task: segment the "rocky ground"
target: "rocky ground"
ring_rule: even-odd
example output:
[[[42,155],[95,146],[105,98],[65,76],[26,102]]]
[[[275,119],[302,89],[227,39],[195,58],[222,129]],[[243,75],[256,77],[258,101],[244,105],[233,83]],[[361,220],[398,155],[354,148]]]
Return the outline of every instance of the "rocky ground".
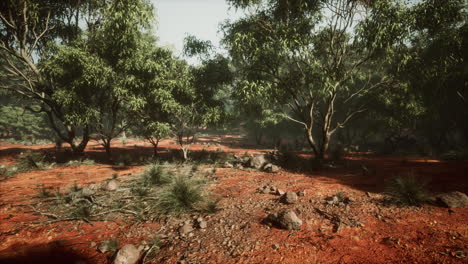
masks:
[[[97,201],[124,199],[130,186],[136,181],[144,168],[138,165],[119,167],[104,164],[82,165],[74,167],[58,166],[49,170],[22,173],[0,181],[0,263],[130,263],[134,260],[146,263],[462,263],[467,261],[468,251],[467,230],[468,207],[463,207],[465,196],[458,194],[442,197],[446,205],[435,200],[420,207],[403,207],[390,201],[382,191],[387,179],[409,171],[427,180],[433,194],[451,193],[455,191],[468,192],[467,174],[468,164],[411,158],[352,156],[345,158],[352,165],[335,168],[325,168],[312,172],[303,173],[263,164],[259,170],[253,161],[248,164],[235,161],[246,154],[256,155],[262,151],[237,144],[235,139],[225,139],[211,146],[204,144],[193,146],[194,151],[204,149],[223,151],[238,157],[214,170],[212,164],[200,165],[199,172],[210,172],[206,190],[220,199],[216,213],[195,212],[178,216],[148,217],[141,219],[122,211],[106,214],[89,221],[64,220],[56,213],[65,208],[51,207],[48,198],[38,197],[44,188],[67,192],[76,185],[81,188],[81,194]],[[0,164],[11,164],[26,146],[0,145]],[[141,142],[130,142],[122,149],[143,155],[152,151]],[[92,145],[89,149],[99,156],[103,151]],[[170,142],[163,142],[162,148],[174,148]],[[26,148],[46,149],[52,146],[35,146]],[[101,206],[97,214],[107,212]]]

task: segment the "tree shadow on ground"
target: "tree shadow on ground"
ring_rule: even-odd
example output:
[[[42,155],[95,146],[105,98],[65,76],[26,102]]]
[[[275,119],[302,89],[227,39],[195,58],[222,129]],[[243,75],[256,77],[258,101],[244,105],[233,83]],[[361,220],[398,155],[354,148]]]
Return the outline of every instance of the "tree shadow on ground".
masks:
[[[73,264],[84,263],[90,263],[87,258],[73,251],[70,247],[66,247],[58,242],[54,242],[33,247],[29,247],[26,249],[21,245],[14,245],[9,248],[2,253],[0,251],[0,263],[5,264],[40,264],[44,263],[51,264],[60,264],[69,263]]]

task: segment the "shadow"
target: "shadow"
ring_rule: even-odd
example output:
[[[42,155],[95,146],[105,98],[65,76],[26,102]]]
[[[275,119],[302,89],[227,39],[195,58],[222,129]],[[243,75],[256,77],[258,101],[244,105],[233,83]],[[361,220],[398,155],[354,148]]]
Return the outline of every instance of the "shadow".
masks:
[[[51,264],[62,264],[71,263],[75,264],[82,263],[80,264],[91,263],[88,258],[80,255],[72,250],[71,247],[66,247],[59,242],[54,242],[33,247],[24,248],[24,245],[17,244],[12,246],[8,249],[0,253],[0,263],[5,264],[40,264],[44,263]]]
[[[269,157],[272,163],[280,166],[283,170],[294,173],[302,173],[312,177],[319,176],[329,178],[332,182],[346,185],[358,190],[375,193],[384,191],[386,183],[389,179],[412,171],[415,176],[424,179],[428,184],[430,192],[435,193],[457,191],[468,193],[468,183],[465,172],[468,171],[468,163],[456,161],[442,161],[411,157],[397,156],[380,156],[370,153],[346,153],[341,160],[329,162],[322,164],[313,159],[313,155],[309,152],[296,150],[284,152],[278,157]],[[77,156],[66,149],[57,149],[52,145],[32,147],[32,151],[46,153],[47,159],[60,165],[74,159],[90,159],[99,164],[109,165],[116,170],[121,170],[133,166],[141,166],[155,161],[184,162],[179,147],[172,141],[164,142],[158,149],[158,156],[153,158],[153,149],[152,145],[142,146],[140,141],[134,141],[141,145],[112,146],[112,159],[109,158],[102,147],[96,144],[90,144],[83,155]],[[237,135],[233,136],[208,135],[198,139],[196,143],[191,147],[189,156],[192,162],[218,164],[231,159],[230,155],[236,154],[243,157],[243,150],[258,152],[268,154],[271,150],[257,145],[245,144],[245,139]],[[19,146],[14,146],[0,150],[0,157],[19,154],[29,148]]]

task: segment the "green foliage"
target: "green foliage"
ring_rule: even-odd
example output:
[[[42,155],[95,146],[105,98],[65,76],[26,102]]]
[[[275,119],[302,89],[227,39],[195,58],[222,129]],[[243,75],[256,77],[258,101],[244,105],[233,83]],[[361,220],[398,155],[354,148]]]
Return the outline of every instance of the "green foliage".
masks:
[[[317,1],[312,4],[307,1],[265,1],[246,17],[224,27],[225,34],[224,43],[227,47],[237,69],[239,80],[236,85],[234,94],[239,105],[257,114],[269,111],[295,122],[302,128],[317,159],[323,159],[330,143],[333,134],[344,126],[358,114],[364,111],[365,97],[373,90],[387,81],[387,77],[375,73],[383,67],[385,59],[371,60],[389,49],[398,40],[390,30],[401,23],[403,18],[390,16],[392,21],[375,19],[379,12],[388,13],[398,7],[392,3],[386,5],[384,1],[374,1],[369,13],[365,15],[358,14],[362,4],[358,1],[333,0],[326,3]],[[254,1],[231,1],[236,6],[243,7],[255,5]],[[356,25],[355,16],[361,16]],[[273,113],[265,117],[274,117]]]
[[[426,184],[418,180],[411,172],[406,175],[401,175],[394,178],[388,183],[386,192],[394,198],[398,202],[405,205],[418,206],[427,201],[428,197],[428,192],[426,186]]]
[[[4,105],[0,107],[0,136],[6,137],[11,136],[17,138],[23,138],[21,139],[30,138],[33,142],[37,138],[47,138],[51,131],[47,128],[47,124],[44,116],[39,114],[32,113],[26,110],[22,107],[11,105]]]
[[[188,212],[194,210],[199,203],[203,201],[202,190],[200,185],[186,176],[179,175],[179,176],[175,178],[173,183],[161,194],[161,198],[159,202],[159,206],[162,211],[166,213],[174,213],[176,214]]]
[[[143,171],[143,175],[144,181],[146,186],[158,185],[162,185],[171,182],[170,175],[169,177],[168,172],[163,169],[163,167],[158,164],[152,164],[148,166],[146,166],[144,173]]]

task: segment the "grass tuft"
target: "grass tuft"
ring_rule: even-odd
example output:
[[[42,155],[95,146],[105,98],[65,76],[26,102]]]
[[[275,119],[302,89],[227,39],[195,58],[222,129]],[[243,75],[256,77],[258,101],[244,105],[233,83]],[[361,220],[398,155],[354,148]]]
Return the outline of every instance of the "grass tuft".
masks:
[[[143,176],[144,182],[146,186],[157,185],[161,185],[166,184],[171,182],[170,178],[168,174],[160,165],[156,164],[152,164],[152,165],[147,166],[143,174]]]
[[[394,200],[402,204],[406,205],[415,206],[419,206],[428,200],[429,194],[425,183],[419,181],[411,172],[406,175],[401,175],[391,180],[387,186],[386,190],[388,194],[392,196]]]
[[[199,203],[203,201],[202,189],[200,185],[186,176],[178,176],[170,186],[161,194],[161,198],[159,204],[161,210],[166,213],[182,213],[194,210]]]

